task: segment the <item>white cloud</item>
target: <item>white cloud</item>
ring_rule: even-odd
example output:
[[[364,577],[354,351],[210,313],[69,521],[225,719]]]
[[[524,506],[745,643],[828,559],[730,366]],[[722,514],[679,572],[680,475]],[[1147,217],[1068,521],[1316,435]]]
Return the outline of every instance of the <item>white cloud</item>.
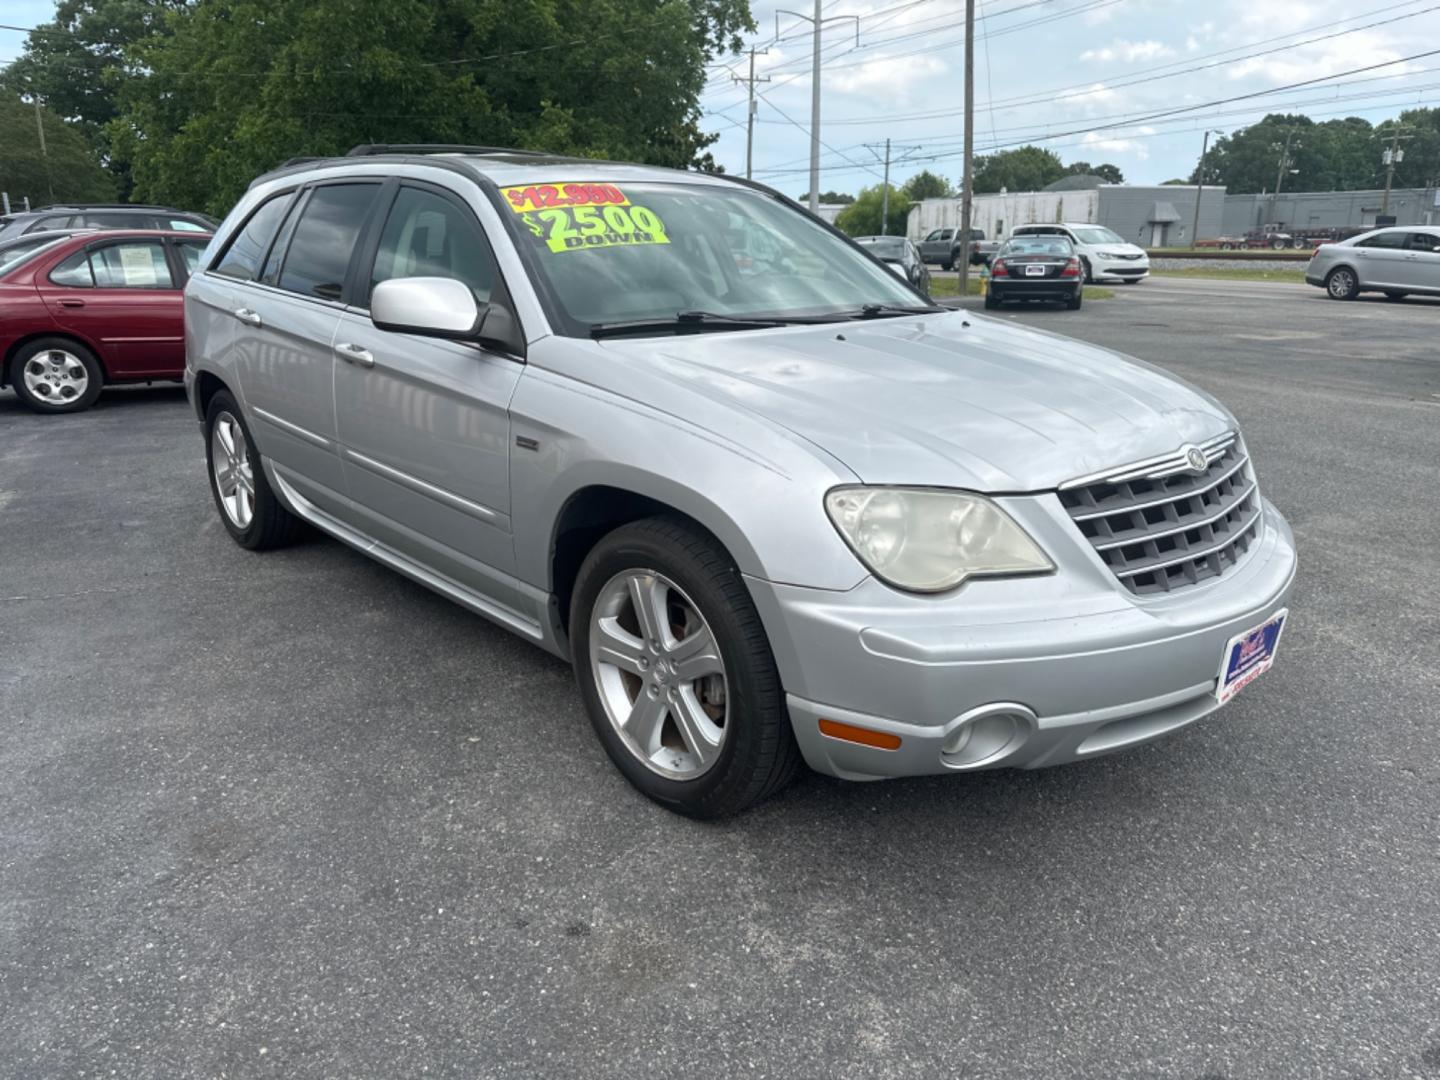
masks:
[[[1277,85],[1324,77],[1342,72],[1384,63],[1403,55],[1400,51],[1383,44],[1379,35],[1361,32],[1332,41],[1238,62],[1226,68],[1226,75],[1232,81],[1259,77],[1262,81]],[[1406,63],[1385,67],[1374,74],[1397,74],[1412,70],[1413,65]]]
[[[878,59],[853,67],[822,74],[824,88],[840,93],[884,92],[886,104],[905,101],[909,87],[921,80],[933,80],[948,70],[947,65],[936,56],[913,56],[893,59]]]
[[[1123,40],[1117,40],[1112,44],[1096,49],[1088,49],[1082,52],[1079,57],[1080,61],[1107,62],[1121,61],[1131,63],[1138,61],[1162,58],[1174,55],[1174,50],[1160,41],[1148,40],[1134,42]]]
[[[1067,92],[1056,96],[1055,101],[1067,105],[1072,105],[1076,104],[1086,106],[1111,101],[1119,96],[1116,90],[1110,89],[1104,82],[1097,82],[1089,87],[1076,91]]]
[[[1088,132],[1081,139],[1082,146],[1089,150],[1100,150],[1110,154],[1132,154],[1139,160],[1146,160],[1149,156],[1148,146],[1142,139],[1127,137],[1120,133],[1106,134],[1095,132]],[[1155,128],[1145,126],[1134,129],[1133,135],[1141,136],[1155,135]]]

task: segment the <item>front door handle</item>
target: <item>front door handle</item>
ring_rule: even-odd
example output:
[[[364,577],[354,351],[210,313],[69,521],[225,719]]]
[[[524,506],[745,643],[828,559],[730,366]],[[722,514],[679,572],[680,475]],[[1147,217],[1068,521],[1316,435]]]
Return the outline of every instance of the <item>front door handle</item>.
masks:
[[[353,364],[367,368],[373,367],[375,362],[372,354],[360,346],[350,343],[339,343],[334,346],[334,351],[341,359]]]
[[[60,306],[68,308],[82,308],[86,305],[82,299],[61,299]]]
[[[262,320],[259,314],[251,308],[242,308],[234,310],[233,314],[240,322],[253,327],[258,327],[262,326]]]

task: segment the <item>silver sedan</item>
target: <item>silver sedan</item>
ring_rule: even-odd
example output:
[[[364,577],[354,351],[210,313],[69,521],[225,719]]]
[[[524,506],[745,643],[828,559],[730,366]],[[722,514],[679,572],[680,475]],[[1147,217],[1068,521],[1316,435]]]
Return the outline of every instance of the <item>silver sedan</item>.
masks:
[[[1411,293],[1440,295],[1440,226],[1399,226],[1377,229],[1338,243],[1321,245],[1310,260],[1305,273],[1306,283],[1324,288],[1331,299],[1352,300],[1365,291],[1382,291],[1387,299],[1399,301]]]

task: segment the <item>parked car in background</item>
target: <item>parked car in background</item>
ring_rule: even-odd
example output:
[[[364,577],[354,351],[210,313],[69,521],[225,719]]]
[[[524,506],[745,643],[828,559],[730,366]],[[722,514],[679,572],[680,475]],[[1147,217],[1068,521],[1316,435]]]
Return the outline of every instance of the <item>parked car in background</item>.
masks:
[[[887,264],[903,279],[922,292],[929,294],[930,274],[915,244],[904,237],[896,236],[867,236],[855,238],[856,242],[870,251],[874,256]]]
[[[922,260],[928,264],[939,264],[943,269],[950,270],[952,263],[951,254],[957,230],[952,228],[938,228],[932,230],[917,244]]]
[[[186,290],[187,390],[201,425],[216,514],[236,543],[253,550],[278,546],[304,521],[571,662],[595,734],[618,769],[649,798],[698,818],[738,811],[778,789],[804,761],[851,780],[1059,764],[1147,742],[1210,714],[1271,664],[1295,567],[1294,539],[1279,512],[1261,497],[1235,418],[1210,396],[1108,350],[940,307],[779,193],[724,176],[481,148],[377,147],[290,165],[257,179],[236,206]],[[732,250],[738,217],[773,239],[786,272],[742,272]],[[533,768],[533,760],[507,760],[503,738],[495,743],[496,768]],[[584,749],[559,745],[553,768],[584,757]]]
[[[968,248],[969,265],[988,265],[1001,244],[1000,240],[988,240],[983,230],[976,228],[971,230],[971,236]],[[952,249],[948,264],[942,264],[942,269],[949,270],[962,261],[961,245],[957,240]]]
[[[19,236],[41,231],[80,228],[103,229],[144,229],[210,233],[218,223],[207,215],[165,207],[122,204],[74,204],[49,206],[35,210],[13,213],[0,219],[0,242]]]
[[[1066,238],[1073,246],[1080,261],[1085,281],[1117,280],[1126,284],[1133,284],[1149,276],[1149,256],[1143,249],[1127,241],[1105,226],[1081,223],[1019,225],[1012,230],[1011,238],[1042,235],[1057,235]]]
[[[65,229],[61,230],[49,230],[29,233],[6,241],[0,241],[0,270],[39,249],[82,232],[95,231],[84,229]]]
[[[41,413],[72,413],[91,406],[106,383],[181,379],[184,368],[182,288],[208,242],[209,234],[128,230],[84,231],[34,248],[0,270],[0,385],[10,385],[24,404]]]
[[[1321,245],[1312,256],[1305,270],[1306,283],[1324,288],[1331,299],[1350,300],[1367,291],[1380,291],[1391,301],[1403,300],[1410,293],[1440,295],[1440,226],[1393,226],[1371,231],[1341,242]]]
[[[1014,236],[1003,245],[991,263],[990,278],[985,298],[985,307],[994,310],[1007,301],[1061,300],[1072,310],[1079,310],[1083,299],[1083,271],[1074,247],[1066,237],[1054,234]]]

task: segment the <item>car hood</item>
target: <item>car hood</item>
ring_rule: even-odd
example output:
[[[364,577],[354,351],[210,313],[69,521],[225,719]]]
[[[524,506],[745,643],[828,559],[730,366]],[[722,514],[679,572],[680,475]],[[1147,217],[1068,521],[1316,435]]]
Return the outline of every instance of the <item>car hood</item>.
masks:
[[[1148,365],[1084,343],[974,315],[955,313],[767,330],[599,342],[611,360],[606,381],[628,395],[656,378],[682,384],[705,399],[753,412],[822,448],[866,482],[960,487],[991,492],[1049,491],[1068,479],[1170,451],[1230,430],[1234,421],[1212,397]],[[723,417],[693,416],[697,423],[723,431]]]

